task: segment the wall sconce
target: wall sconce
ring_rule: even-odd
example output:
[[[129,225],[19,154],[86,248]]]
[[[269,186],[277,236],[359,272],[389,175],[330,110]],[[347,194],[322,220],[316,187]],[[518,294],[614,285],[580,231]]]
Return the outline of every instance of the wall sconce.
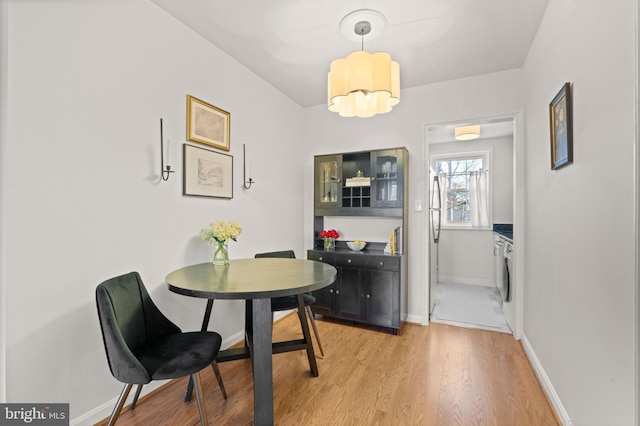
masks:
[[[246,175],[246,158],[245,145],[243,142],[243,185],[244,189],[250,189],[253,183],[255,182],[253,180],[250,176],[247,182]],[[250,169],[250,173],[251,175],[251,171]]]
[[[164,166],[164,160],[163,137],[163,120],[164,119],[160,118],[160,131],[161,153],[161,179],[166,182],[169,178],[170,174],[174,172],[169,165]]]

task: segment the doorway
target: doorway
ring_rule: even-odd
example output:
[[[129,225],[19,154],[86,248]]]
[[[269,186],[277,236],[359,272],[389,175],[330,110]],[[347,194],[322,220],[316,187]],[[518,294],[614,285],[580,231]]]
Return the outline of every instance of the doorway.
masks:
[[[514,312],[513,300],[506,302],[501,299],[498,286],[500,254],[495,252],[493,224],[513,226],[515,222],[516,189],[515,166],[515,117],[504,117],[426,126],[426,170],[430,171],[427,189],[430,202],[428,234],[429,248],[429,296],[428,300],[430,321],[443,322],[464,326],[482,328],[510,333],[515,324]],[[479,192],[475,183],[478,175],[485,175],[485,190]],[[434,204],[434,193],[439,185],[441,193],[440,202]],[[486,198],[486,213],[478,210],[482,197]],[[484,214],[488,215],[481,221],[475,220]]]

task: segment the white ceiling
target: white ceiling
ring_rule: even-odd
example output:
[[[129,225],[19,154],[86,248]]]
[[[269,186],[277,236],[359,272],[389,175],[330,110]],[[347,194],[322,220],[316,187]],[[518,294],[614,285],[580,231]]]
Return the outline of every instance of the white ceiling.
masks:
[[[342,34],[339,25],[344,16],[358,9],[375,9],[387,17],[384,31],[364,37],[364,49],[368,51],[388,51],[401,66],[401,88],[405,88],[522,67],[549,0],[233,0],[229,1],[215,0],[151,0],[157,5],[304,107],[326,103],[327,77],[330,61],[361,49],[361,40],[349,40]]]

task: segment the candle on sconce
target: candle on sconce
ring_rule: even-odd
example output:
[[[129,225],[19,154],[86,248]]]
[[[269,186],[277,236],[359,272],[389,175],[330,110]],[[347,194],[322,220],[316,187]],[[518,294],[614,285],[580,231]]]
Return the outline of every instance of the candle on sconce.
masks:
[[[246,189],[250,189],[252,184],[254,183],[251,176],[252,176],[252,162],[250,162],[250,166],[249,177],[247,181],[246,172],[246,153],[245,144],[243,144],[243,187]]]
[[[175,173],[174,172],[169,165],[165,166],[164,161],[164,148],[163,125],[163,120],[164,119],[160,118],[160,141],[161,149],[160,147],[161,155],[161,163],[160,167],[161,171],[160,177],[163,181],[167,181],[169,178],[171,173]],[[167,148],[167,160],[169,157],[169,148]]]

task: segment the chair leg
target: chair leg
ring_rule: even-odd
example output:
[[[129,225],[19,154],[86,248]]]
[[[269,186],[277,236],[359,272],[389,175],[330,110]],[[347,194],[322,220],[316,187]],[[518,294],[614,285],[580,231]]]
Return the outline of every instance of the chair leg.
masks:
[[[136,406],[137,401],[141,392],[143,385],[144,384],[139,384],[137,387],[136,392],[134,396],[133,401],[131,405],[130,410],[134,410]]]
[[[322,357],[324,357],[324,353],[322,345],[320,340],[318,331],[316,325],[314,315],[312,311],[311,306],[306,306],[306,307],[311,324],[321,353]]]
[[[221,375],[217,362],[214,360],[211,365],[223,397],[226,401],[227,399],[227,395]]]
[[[204,426],[208,426],[208,420],[207,416],[206,407],[204,403],[204,398],[202,386],[200,379],[199,372],[196,372],[191,376],[193,380],[196,393],[196,397],[200,418],[201,424]]]
[[[113,426],[119,416],[124,404],[133,385],[134,384],[126,384],[118,399],[108,423],[108,426]]]

